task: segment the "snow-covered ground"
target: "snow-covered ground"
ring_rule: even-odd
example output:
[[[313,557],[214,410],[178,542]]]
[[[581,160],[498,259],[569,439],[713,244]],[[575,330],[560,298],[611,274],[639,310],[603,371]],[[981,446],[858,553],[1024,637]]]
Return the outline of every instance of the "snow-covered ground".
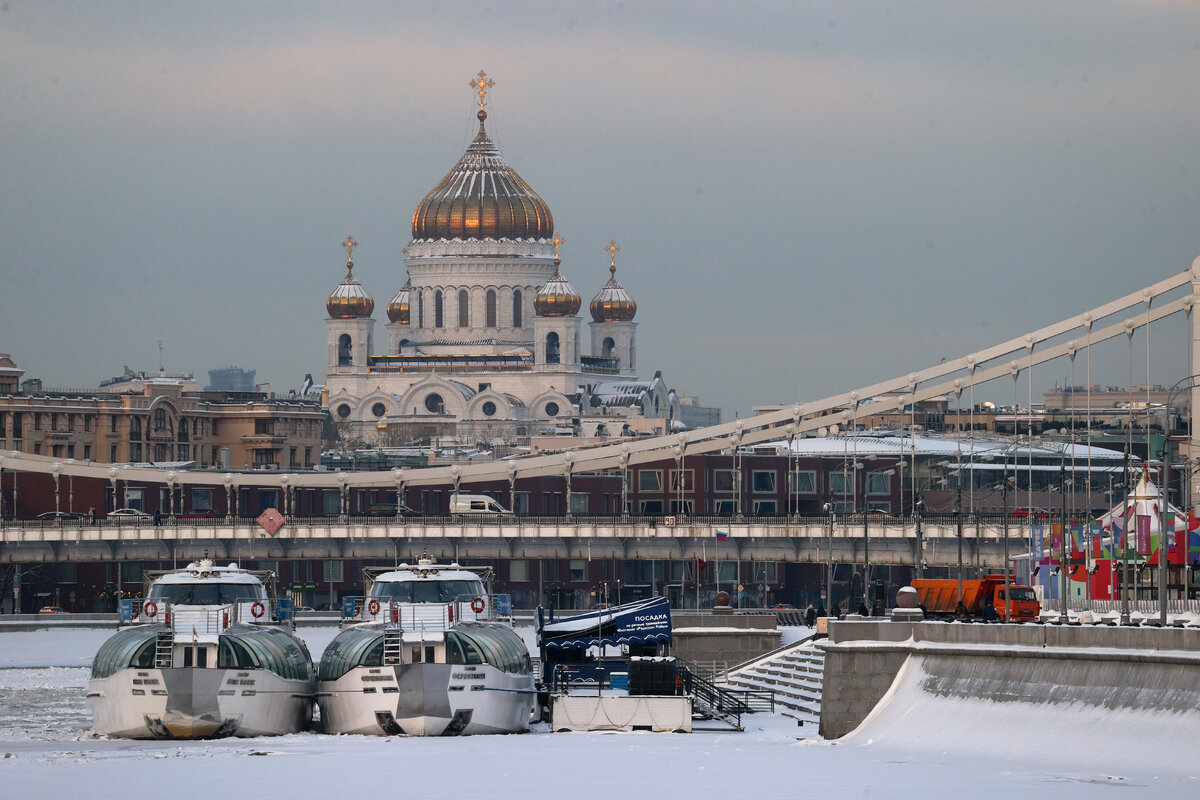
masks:
[[[0,634],[0,784],[8,797],[73,798],[166,792],[173,800],[204,797],[309,798],[372,796],[535,798],[553,793],[583,799],[652,793],[656,798],[859,796],[939,798],[968,791],[976,798],[1131,796],[1194,798],[1200,796],[1200,769],[1185,759],[1174,765],[1149,766],[1138,755],[1174,743],[1155,737],[1153,725],[1127,715],[1081,714],[1071,737],[1047,748],[1044,732],[1027,746],[1020,744],[1022,732],[1048,726],[1052,713],[1023,706],[964,701],[911,704],[920,675],[904,675],[889,705],[857,733],[837,742],[823,742],[814,731],[779,715],[747,715],[747,733],[631,734],[550,734],[543,729],[527,735],[431,739],[375,738],[307,733],[275,738],[189,742],[138,742],[94,738],[83,697],[91,654],[111,631],[63,630]],[[299,629],[317,655],[336,628]]]

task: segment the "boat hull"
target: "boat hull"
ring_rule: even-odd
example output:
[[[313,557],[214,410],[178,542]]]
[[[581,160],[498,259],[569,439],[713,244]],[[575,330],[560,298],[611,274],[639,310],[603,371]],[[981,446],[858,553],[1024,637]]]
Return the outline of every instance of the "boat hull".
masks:
[[[97,734],[134,739],[185,739],[284,735],[308,729],[313,713],[312,681],[285,679],[265,670],[246,670],[190,667],[157,669],[125,668],[106,678],[90,680],[86,700],[94,718],[94,729]]]
[[[328,733],[425,736],[513,733],[527,731],[534,699],[532,675],[508,674],[493,666],[426,663],[381,667],[356,667],[337,680],[319,682],[317,696],[323,729]]]

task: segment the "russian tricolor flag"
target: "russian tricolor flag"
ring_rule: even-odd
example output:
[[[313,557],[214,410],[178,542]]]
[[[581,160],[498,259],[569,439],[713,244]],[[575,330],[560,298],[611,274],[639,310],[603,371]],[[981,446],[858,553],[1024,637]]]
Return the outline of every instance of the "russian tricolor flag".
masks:
[[[727,532],[719,530],[716,530],[715,534],[717,541],[725,541],[727,538]]]

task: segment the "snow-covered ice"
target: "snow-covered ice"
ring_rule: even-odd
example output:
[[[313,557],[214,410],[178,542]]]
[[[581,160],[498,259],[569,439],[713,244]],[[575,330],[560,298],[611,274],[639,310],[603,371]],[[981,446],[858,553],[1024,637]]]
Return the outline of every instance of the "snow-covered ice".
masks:
[[[583,799],[652,793],[656,798],[858,796],[938,798],[969,791],[972,797],[1013,799],[1047,794],[1056,798],[1100,797],[1121,789],[1120,797],[1192,798],[1200,796],[1200,771],[1192,762],[1150,766],[1140,756],[1162,743],[1145,721],[1119,715],[1081,714],[1070,738],[1047,747],[1046,734],[1020,746],[1021,734],[1046,724],[1049,712],[1016,705],[954,700],[915,706],[901,701],[881,710],[858,734],[830,743],[782,715],[748,715],[746,733],[647,734],[550,734],[544,727],[527,735],[429,739],[334,736],[306,733],[274,738],[186,742],[140,742],[95,738],[83,698],[91,653],[110,631],[63,630],[0,634],[0,682],[0,783],[8,797],[72,798],[168,792],[172,800],[206,797],[313,798],[360,796],[527,798],[553,793]],[[299,628],[317,655],[336,628]],[[912,690],[920,675],[908,675],[893,695]]]

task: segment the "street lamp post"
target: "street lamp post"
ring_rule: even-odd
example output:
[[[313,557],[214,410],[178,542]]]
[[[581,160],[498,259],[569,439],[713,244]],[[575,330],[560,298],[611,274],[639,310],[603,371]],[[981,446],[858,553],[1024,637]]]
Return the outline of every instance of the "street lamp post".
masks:
[[[54,482],[55,490],[55,508],[56,514],[61,511],[60,504],[60,479],[62,468],[61,464],[56,462],[51,465],[51,470]]]
[[[916,574],[918,578],[922,578],[924,574],[923,539],[922,520],[922,513],[924,505],[923,500],[918,500],[914,503],[913,510],[915,518],[916,532],[916,543],[917,547],[916,558]]]
[[[832,589],[834,564],[833,555],[833,539],[835,520],[835,513],[832,503],[824,503],[824,509],[828,517],[828,564],[826,586],[826,600],[829,609],[832,609]]]
[[[1061,613],[1060,624],[1065,624],[1069,622],[1068,604],[1070,549],[1069,540],[1071,535],[1068,526],[1066,487],[1065,454],[1060,469],[1060,578],[1060,605]]]

